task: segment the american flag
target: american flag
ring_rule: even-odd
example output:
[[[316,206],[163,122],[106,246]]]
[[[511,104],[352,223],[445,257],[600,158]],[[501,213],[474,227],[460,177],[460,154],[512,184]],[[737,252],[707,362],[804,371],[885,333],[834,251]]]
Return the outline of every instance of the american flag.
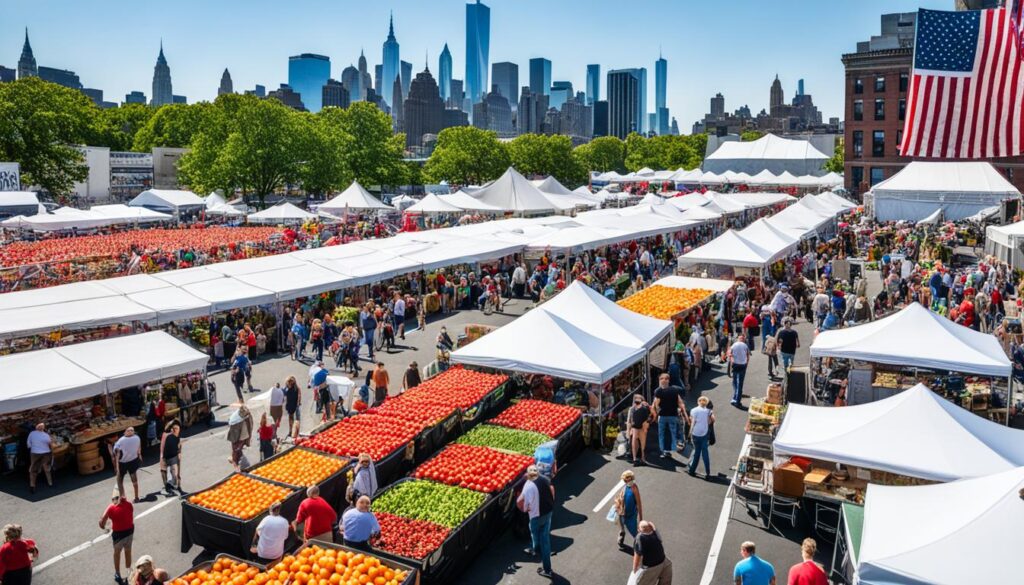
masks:
[[[1020,17],[1024,8],[1024,1],[1016,0],[1011,8],[951,12],[920,9],[917,16],[913,74],[910,81],[904,129],[900,152],[905,156],[955,158],[983,158],[1021,155],[1024,144],[1024,70],[1022,63]]]

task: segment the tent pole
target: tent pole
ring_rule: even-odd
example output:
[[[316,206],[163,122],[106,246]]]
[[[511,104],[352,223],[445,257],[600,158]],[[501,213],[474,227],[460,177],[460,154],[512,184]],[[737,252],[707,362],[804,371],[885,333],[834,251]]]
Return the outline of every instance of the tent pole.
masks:
[[[1011,374],[1008,378],[1008,385],[1006,413],[1006,426],[1009,427],[1010,425],[1010,417],[1012,401],[1013,393],[1013,382],[1012,367],[1011,370]]]

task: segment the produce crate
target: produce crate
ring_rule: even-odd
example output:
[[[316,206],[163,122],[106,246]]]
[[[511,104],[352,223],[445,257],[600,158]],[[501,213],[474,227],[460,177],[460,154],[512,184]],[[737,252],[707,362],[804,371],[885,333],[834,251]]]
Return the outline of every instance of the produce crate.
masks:
[[[451,414],[432,426],[424,430],[417,438],[414,462],[418,465],[435,454],[461,433],[462,428],[461,424],[462,420],[461,413],[456,410]]]
[[[267,479],[253,474],[252,472],[297,450],[309,452],[318,455],[347,462],[342,468],[317,484],[320,491],[320,496],[330,504],[338,511],[342,511],[348,506],[344,500],[347,484],[347,474],[353,466],[353,462],[351,458],[340,456],[301,446],[294,446],[248,468],[243,470],[245,474],[261,480]],[[303,496],[307,487],[293,485],[279,481],[275,482],[303,491]]]
[[[509,394],[509,382],[507,381],[495,388],[481,399],[478,403],[463,411],[462,424],[462,431],[464,432],[469,430],[481,422],[491,418],[507,407],[511,398]]]
[[[376,472],[378,486],[386,486],[402,475],[406,460],[410,460],[415,457],[416,447],[415,442],[411,442],[398,448],[390,454],[380,460],[374,461],[374,465]]]
[[[375,551],[370,553],[330,542],[319,540],[311,540],[307,545],[299,548],[297,552],[316,545],[323,549],[330,549],[374,556],[381,560],[385,566],[393,570],[400,570],[407,571],[408,575],[401,585],[420,585],[421,581],[420,571],[415,563],[407,563],[398,558]]]
[[[172,581],[175,579],[181,579],[191,573],[203,570],[207,571],[211,570],[215,562],[220,561],[225,561],[241,563],[245,563],[250,566],[258,568],[261,572],[267,570],[267,566],[256,562],[243,559],[227,554],[221,553],[216,555],[213,559],[196,565],[173,578]]]
[[[235,517],[188,502],[189,495],[181,496],[182,510],[181,553],[187,553],[194,544],[214,552],[231,554],[243,558],[249,556],[256,528],[261,520],[268,514],[267,510],[248,520]],[[281,515],[290,521],[296,517],[299,504],[305,497],[304,491],[276,482],[260,478],[253,479],[293,490],[283,501]],[[236,474],[232,474],[206,489],[216,488]]]
[[[555,451],[556,460],[559,466],[563,465],[569,460],[576,456],[583,448],[582,426],[583,420],[581,416],[556,438],[557,444]]]

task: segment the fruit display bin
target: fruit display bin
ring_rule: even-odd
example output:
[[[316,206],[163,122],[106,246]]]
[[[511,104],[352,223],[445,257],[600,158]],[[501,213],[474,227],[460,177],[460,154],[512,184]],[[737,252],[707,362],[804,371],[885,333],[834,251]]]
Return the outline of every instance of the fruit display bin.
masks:
[[[421,585],[421,573],[415,563],[409,563],[391,555],[386,555],[374,550],[371,554],[366,552],[330,542],[319,540],[311,540],[304,546],[298,548],[297,552],[315,545],[323,549],[330,549],[362,554],[375,557],[382,561],[382,564],[393,570],[400,570],[408,572],[406,578],[400,585]]]
[[[507,381],[496,387],[481,399],[478,403],[463,411],[462,422],[462,431],[464,432],[469,430],[478,424],[493,417],[507,407],[511,397],[509,391],[509,382]]]
[[[461,413],[455,409],[451,414],[435,424],[427,428],[418,435],[415,441],[416,445],[414,459],[415,464],[422,463],[434,455],[461,433],[462,428],[461,424],[462,420]]]
[[[498,503],[499,498],[489,494],[482,504],[458,526],[452,529],[446,540],[434,551],[424,559],[412,559],[373,548],[373,555],[417,568],[425,585],[438,585],[451,582],[455,577],[468,567],[475,557],[487,547],[493,537],[504,528],[504,521]],[[404,478],[378,492],[377,497],[389,489],[408,481],[431,481]]]
[[[172,582],[176,579],[182,579],[188,574],[200,571],[210,571],[215,563],[219,561],[226,561],[231,562],[244,563],[261,571],[265,571],[267,566],[256,562],[243,559],[229,554],[219,553],[212,560],[204,562],[194,566],[170,580]]]
[[[265,510],[251,519],[246,520],[191,503],[187,495],[181,496],[182,510],[181,553],[187,553],[194,544],[216,553],[224,553],[244,558],[250,556],[250,550],[258,523],[269,513]],[[304,490],[262,478],[251,478],[260,481],[290,489],[291,493],[283,500],[281,515],[290,521],[295,519],[300,502],[305,498]],[[217,488],[236,474],[232,474],[202,491]]]
[[[563,465],[568,461],[576,456],[583,449],[582,424],[583,420],[581,416],[556,438],[557,444],[555,451],[556,460],[559,465]]]
[[[345,462],[341,469],[317,483],[321,497],[337,510],[344,510],[347,506],[344,499],[348,483],[347,475],[353,466],[353,459],[346,457],[340,456],[301,446],[294,446],[243,470],[245,474],[257,479],[267,480],[253,473],[253,472],[297,450],[304,451]],[[275,481],[277,483],[301,490],[304,496],[308,486],[293,485],[287,482]]]
[[[411,460],[415,455],[415,442],[411,442],[398,448],[390,454],[381,459],[373,462],[376,470],[377,482],[378,486],[386,486],[398,478],[403,475],[407,460]]]

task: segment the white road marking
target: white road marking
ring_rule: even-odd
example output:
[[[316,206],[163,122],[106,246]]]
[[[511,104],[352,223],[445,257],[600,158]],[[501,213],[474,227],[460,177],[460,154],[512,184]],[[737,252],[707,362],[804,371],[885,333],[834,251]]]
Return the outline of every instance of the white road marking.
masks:
[[[733,500],[732,496],[727,495],[724,501],[719,517],[701,580],[699,585],[710,585],[714,576],[719,556],[725,535]]]
[[[623,486],[625,485],[623,481],[620,480],[604,497],[593,509],[592,511],[596,513],[602,509]]]

